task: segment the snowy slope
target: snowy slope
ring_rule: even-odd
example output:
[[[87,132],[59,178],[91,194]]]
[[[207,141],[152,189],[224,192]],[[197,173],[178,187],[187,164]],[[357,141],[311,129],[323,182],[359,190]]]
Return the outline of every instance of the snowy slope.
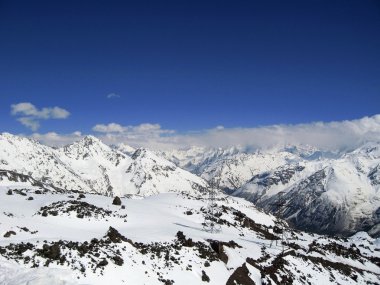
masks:
[[[11,170],[23,174],[28,175],[39,181],[55,185],[57,187],[64,189],[91,191],[91,189],[78,174],[61,160],[57,151],[50,147],[42,145],[37,142],[30,139],[13,135],[6,133],[0,134],[0,169]]]
[[[203,230],[204,213],[208,202],[203,197],[177,193],[159,194],[144,198],[122,198],[123,207],[112,205],[112,198],[101,195],[86,194],[85,198],[79,199],[76,193],[54,194],[50,193],[36,194],[36,188],[24,191],[31,200],[19,194],[7,195],[9,187],[0,186],[0,284],[171,284],[330,284],[380,284],[380,242],[361,232],[350,239],[335,239],[291,230],[281,221],[254,208],[252,204],[242,199],[221,195],[217,196],[217,215],[215,222],[221,225],[221,232],[210,233]],[[286,246],[281,246],[279,229],[283,229],[286,240]]]

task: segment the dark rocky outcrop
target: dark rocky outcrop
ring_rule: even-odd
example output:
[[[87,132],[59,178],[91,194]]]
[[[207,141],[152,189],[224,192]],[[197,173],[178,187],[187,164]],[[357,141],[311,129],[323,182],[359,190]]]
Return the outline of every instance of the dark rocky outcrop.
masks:
[[[121,205],[122,203],[121,199],[117,196],[113,199],[113,200],[112,204],[115,205]]]
[[[256,285],[254,281],[249,277],[249,271],[245,263],[242,266],[237,268],[227,281],[226,285],[237,285],[235,284],[244,285]]]

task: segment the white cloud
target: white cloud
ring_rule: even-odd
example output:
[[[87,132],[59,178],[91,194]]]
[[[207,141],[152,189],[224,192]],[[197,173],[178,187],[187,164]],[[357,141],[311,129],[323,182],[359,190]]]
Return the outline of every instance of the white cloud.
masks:
[[[38,112],[37,108],[32,104],[27,102],[22,102],[24,103],[12,104],[11,107],[11,114],[14,115],[22,114],[23,115],[34,116],[39,113]]]
[[[33,131],[36,131],[40,126],[39,122],[31,117],[22,117],[17,119],[20,123]]]
[[[75,131],[75,132],[68,134],[59,134],[54,132],[50,132],[43,134],[37,133],[33,133],[30,137],[44,144],[52,146],[63,146],[71,143],[75,141],[80,140],[83,136],[81,132],[79,131]]]
[[[47,107],[39,109],[29,102],[24,102],[20,103],[11,105],[11,114],[14,116],[21,116],[17,120],[22,124],[27,127],[34,131],[36,131],[40,126],[39,120],[56,119],[65,119],[71,114],[66,110],[59,107]]]
[[[303,124],[287,125],[276,125],[248,128],[225,128],[221,126],[211,129],[179,134],[172,130],[162,129],[160,125],[156,124],[144,124],[136,126],[131,126],[123,127],[119,125],[121,132],[104,132],[99,137],[107,143],[113,143],[124,142],[135,147],[141,146],[153,149],[163,149],[180,148],[193,146],[216,147],[223,147],[238,146],[256,148],[268,148],[290,144],[306,144],[328,150],[334,150],[346,148],[353,148],[367,141],[380,141],[380,114],[375,116],[352,120],[329,122],[316,122]]]
[[[94,126],[93,130],[98,133],[97,137],[109,144],[125,143],[135,147],[144,147],[156,150],[164,150],[176,148],[183,148],[192,146],[215,147],[221,147],[238,146],[255,148],[270,148],[276,146],[283,146],[289,144],[306,144],[327,150],[336,150],[356,147],[365,142],[370,141],[380,141],[380,114],[375,116],[352,120],[329,122],[316,122],[304,124],[288,125],[275,125],[250,128],[225,128],[217,127],[212,129],[185,133],[178,133],[172,130],[164,129],[158,124],[151,124],[147,123],[133,126],[123,126],[115,123],[111,123],[107,125],[99,124]],[[49,133],[44,135],[34,134],[33,137],[51,145],[62,145],[77,140],[83,134],[76,134],[61,135],[54,133]]]
[[[174,134],[176,131],[162,129],[160,125],[156,124],[144,123],[139,125],[133,126],[123,126],[119,124],[115,123],[111,123],[107,124],[98,124],[93,127],[92,130],[99,133],[104,133],[108,135],[116,135],[124,137],[142,138],[149,137],[159,137],[164,134]]]
[[[111,93],[107,94],[107,96],[108,99],[116,98],[120,98],[120,95],[115,93]]]
[[[125,129],[124,127],[118,124],[114,123],[111,123],[107,125],[103,124],[98,124],[93,127],[92,130],[96,132],[105,133],[121,133],[126,130]]]

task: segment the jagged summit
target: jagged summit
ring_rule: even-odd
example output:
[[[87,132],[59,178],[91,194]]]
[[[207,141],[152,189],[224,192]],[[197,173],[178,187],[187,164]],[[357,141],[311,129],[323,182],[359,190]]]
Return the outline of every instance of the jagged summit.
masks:
[[[173,191],[198,191],[209,186],[204,180],[186,171],[178,169],[172,163],[145,150],[141,150],[135,154],[134,158],[108,146],[98,139],[92,136],[87,136],[78,141],[63,147],[54,149],[32,140],[17,136],[6,134],[0,141],[0,169],[11,170],[22,174],[26,174],[38,181],[45,181],[55,187],[65,190],[76,190],[99,193],[107,195],[118,195],[133,194],[148,195],[154,193]]]

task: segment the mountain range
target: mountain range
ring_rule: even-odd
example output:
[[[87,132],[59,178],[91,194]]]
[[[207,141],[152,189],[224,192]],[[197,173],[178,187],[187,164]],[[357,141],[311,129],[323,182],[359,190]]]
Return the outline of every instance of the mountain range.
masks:
[[[161,152],[121,145],[108,146],[92,135],[66,146],[55,149],[24,137],[3,133],[0,138],[0,284],[8,285],[35,284],[159,284],[170,285],[187,283],[196,284],[256,285],[279,284],[380,284],[380,248],[378,210],[380,206],[378,197],[380,148],[378,143],[367,143],[354,151],[328,152],[308,146],[291,146],[267,150],[249,150],[238,147],[219,149],[194,148]]]
[[[198,175],[208,181],[212,186],[222,190],[231,195],[247,199],[266,211],[282,217],[295,227],[300,229],[324,234],[351,235],[358,231],[365,231],[374,236],[379,236],[380,232],[379,220],[380,216],[380,144],[376,142],[366,143],[354,150],[335,152],[322,150],[309,146],[290,146],[265,150],[247,151],[239,148],[221,149],[209,149],[193,148],[186,150],[178,150],[167,152],[160,152],[163,156],[180,166]]]
[[[126,144],[115,146],[108,146],[95,137],[87,136],[81,140],[60,148],[53,148],[27,138],[4,133],[0,137],[0,161],[1,179],[11,180],[20,175],[27,178],[35,184],[39,183],[47,189],[78,191],[113,196],[137,195],[144,196],[169,192],[204,193],[209,189],[218,189],[227,194],[246,199],[265,211],[285,219],[289,224],[298,229],[323,234],[349,236],[359,231],[364,231],[375,237],[380,236],[380,144],[374,142],[365,144],[355,150],[335,152],[322,150],[309,146],[289,146],[264,150],[249,150],[239,147],[219,149],[196,147],[180,150],[154,152],[143,148],[134,149]]]
[[[111,196],[117,195],[121,196],[131,194],[136,194],[144,196],[165,192],[185,192],[202,191],[208,188],[208,184],[205,180],[178,167],[174,164],[145,149],[138,149],[129,155],[108,146],[93,136],[87,136],[79,141],[61,148],[54,148],[43,145],[34,140],[9,134],[1,134],[0,139],[0,170],[9,171],[29,176],[33,179],[60,190],[74,190]]]

